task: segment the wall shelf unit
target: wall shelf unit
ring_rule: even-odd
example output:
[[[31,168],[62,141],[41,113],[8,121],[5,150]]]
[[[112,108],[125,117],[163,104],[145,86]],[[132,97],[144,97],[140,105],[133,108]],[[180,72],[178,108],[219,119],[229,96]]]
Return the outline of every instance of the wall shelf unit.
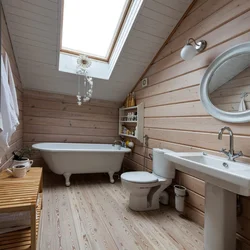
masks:
[[[121,136],[138,139],[141,142],[143,142],[143,138],[144,120],[144,103],[141,103],[137,105],[137,106],[125,108],[120,108],[119,111],[119,135]],[[136,132],[133,134],[124,132],[124,127],[125,127],[131,132]]]

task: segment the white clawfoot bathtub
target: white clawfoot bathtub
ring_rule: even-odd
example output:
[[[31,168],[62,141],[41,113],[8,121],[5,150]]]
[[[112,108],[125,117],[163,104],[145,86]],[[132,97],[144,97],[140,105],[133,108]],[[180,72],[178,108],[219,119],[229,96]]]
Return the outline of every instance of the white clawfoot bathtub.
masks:
[[[110,178],[110,182],[114,184],[114,179],[113,177],[114,173],[120,171],[124,156],[124,154],[130,152],[130,149],[116,146],[112,146],[111,144],[101,144],[59,143],[38,143],[31,146],[35,149],[40,150],[42,156],[52,172],[60,175],[64,175],[65,181],[66,186],[70,186],[70,178],[71,174],[92,173],[108,173]]]

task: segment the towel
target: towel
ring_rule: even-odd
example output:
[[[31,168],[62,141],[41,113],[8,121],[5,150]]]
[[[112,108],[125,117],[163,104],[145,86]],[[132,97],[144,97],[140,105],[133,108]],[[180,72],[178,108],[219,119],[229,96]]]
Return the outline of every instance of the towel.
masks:
[[[4,131],[3,130],[3,125],[2,116],[0,112],[0,132]]]
[[[5,67],[9,85],[13,100],[14,106],[15,111],[17,116],[19,116],[19,110],[17,97],[15,84],[13,76],[12,71],[10,64],[9,58],[7,53],[5,53]]]
[[[15,105],[12,94],[10,86],[8,81],[8,77],[6,69],[4,65],[4,63],[2,55],[1,56],[1,110],[3,130],[0,134],[0,161],[3,156],[8,148],[11,137],[16,130],[16,129],[19,124],[18,116],[17,115]]]
[[[3,213],[0,214],[0,235],[9,232],[11,232],[27,228],[31,227],[30,226],[30,212],[28,211],[24,211],[22,212]]]
[[[244,97],[242,97],[239,105],[239,111],[246,111],[246,106]]]

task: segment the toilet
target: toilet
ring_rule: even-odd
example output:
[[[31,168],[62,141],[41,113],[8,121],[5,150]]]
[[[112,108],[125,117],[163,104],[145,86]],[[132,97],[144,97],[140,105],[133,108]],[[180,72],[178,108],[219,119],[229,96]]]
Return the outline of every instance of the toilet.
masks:
[[[144,171],[135,171],[123,173],[121,176],[121,180],[123,187],[127,189],[130,193],[129,202],[129,207],[135,211],[139,211],[154,210],[159,208],[159,204],[160,194],[169,186],[170,186],[175,176],[175,163],[168,161],[167,156],[164,156],[164,153],[171,150],[153,148],[153,172],[151,173]]]

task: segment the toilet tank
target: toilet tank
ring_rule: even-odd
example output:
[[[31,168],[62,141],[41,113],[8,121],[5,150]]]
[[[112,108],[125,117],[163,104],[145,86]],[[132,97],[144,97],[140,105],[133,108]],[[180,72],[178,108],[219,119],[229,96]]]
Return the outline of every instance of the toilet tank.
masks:
[[[155,148],[153,148],[153,173],[157,175],[158,176],[169,179],[174,179],[175,177],[175,163],[172,162],[167,159],[165,155],[164,157],[164,153],[168,151],[168,152],[172,152],[171,150]]]

